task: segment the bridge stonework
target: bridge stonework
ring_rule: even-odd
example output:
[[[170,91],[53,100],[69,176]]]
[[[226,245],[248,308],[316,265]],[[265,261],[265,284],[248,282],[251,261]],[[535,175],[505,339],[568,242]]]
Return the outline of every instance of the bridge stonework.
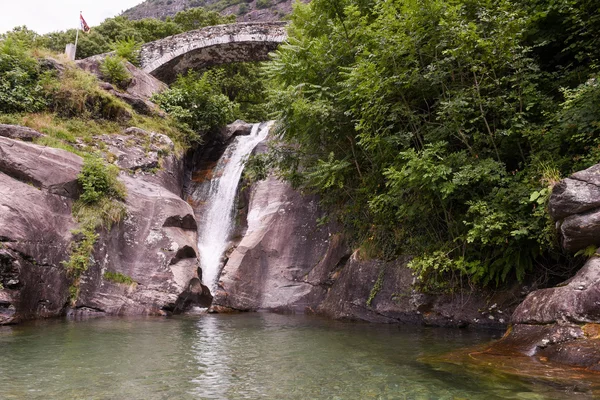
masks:
[[[268,59],[268,53],[276,49],[278,45],[287,39],[286,22],[264,22],[260,23],[239,23],[213,26],[172,36],[152,42],[144,44],[141,49],[140,56],[141,66],[144,71],[167,83],[174,81],[177,75],[184,73],[189,69],[195,69],[235,62],[262,61]]]

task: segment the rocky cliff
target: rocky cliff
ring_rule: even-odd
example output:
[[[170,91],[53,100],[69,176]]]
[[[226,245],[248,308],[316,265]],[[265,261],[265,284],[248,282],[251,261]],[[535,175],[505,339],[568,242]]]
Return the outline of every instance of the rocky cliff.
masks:
[[[181,199],[182,161],[172,153],[161,161],[167,168],[155,173],[142,173],[145,168],[157,167],[157,153],[172,149],[173,144],[167,136],[129,129],[124,134],[95,138],[117,155],[117,162],[123,169],[119,179],[124,183],[128,194],[126,202],[127,216],[124,221],[109,231],[104,230],[95,248],[91,265],[81,278],[80,295],[72,305],[71,313],[132,314],[161,314],[183,308],[186,299],[203,293],[198,280],[196,225],[191,207]],[[68,312],[70,280],[63,265],[68,258],[70,245],[76,238],[77,224],[71,215],[73,203],[79,192],[77,177],[83,163],[81,157],[63,150],[23,142],[14,138],[21,137],[22,127],[1,126],[5,137],[0,137],[0,263],[0,323],[10,323],[32,318],[56,316]],[[109,279],[106,271],[127,277],[132,280],[122,284]],[[150,137],[150,151],[147,155],[141,148],[148,145]],[[206,294],[199,302],[210,302],[210,296]]]

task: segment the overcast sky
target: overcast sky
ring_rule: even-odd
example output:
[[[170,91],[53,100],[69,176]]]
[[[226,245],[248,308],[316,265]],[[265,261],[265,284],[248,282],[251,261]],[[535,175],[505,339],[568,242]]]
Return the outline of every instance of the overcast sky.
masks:
[[[25,25],[40,34],[77,27],[79,23],[79,13],[81,10],[86,21],[90,26],[97,25],[105,19],[116,15],[144,1],[142,0],[0,0],[0,34],[10,30],[17,26]]]

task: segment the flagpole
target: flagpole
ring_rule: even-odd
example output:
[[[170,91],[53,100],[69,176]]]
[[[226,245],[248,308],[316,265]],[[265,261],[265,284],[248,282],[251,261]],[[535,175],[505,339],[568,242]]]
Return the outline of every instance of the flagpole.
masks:
[[[82,13],[80,10],[80,20],[77,29],[76,34],[75,47],[74,56],[74,60],[76,57],[77,48],[78,42],[79,28],[81,24],[81,17]]]

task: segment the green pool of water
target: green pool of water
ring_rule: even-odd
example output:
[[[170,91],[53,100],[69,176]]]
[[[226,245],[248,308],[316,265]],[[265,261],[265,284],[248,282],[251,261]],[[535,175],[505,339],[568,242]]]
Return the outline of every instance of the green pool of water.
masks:
[[[475,375],[460,367],[440,370],[417,360],[423,357],[489,341],[499,336],[501,332],[475,332],[467,330],[411,327],[337,322],[309,316],[293,316],[259,313],[236,315],[207,315],[177,318],[107,318],[84,321],[52,321],[0,328],[0,399],[285,399],[560,399],[587,398],[585,394],[573,394],[566,389],[504,377]]]

